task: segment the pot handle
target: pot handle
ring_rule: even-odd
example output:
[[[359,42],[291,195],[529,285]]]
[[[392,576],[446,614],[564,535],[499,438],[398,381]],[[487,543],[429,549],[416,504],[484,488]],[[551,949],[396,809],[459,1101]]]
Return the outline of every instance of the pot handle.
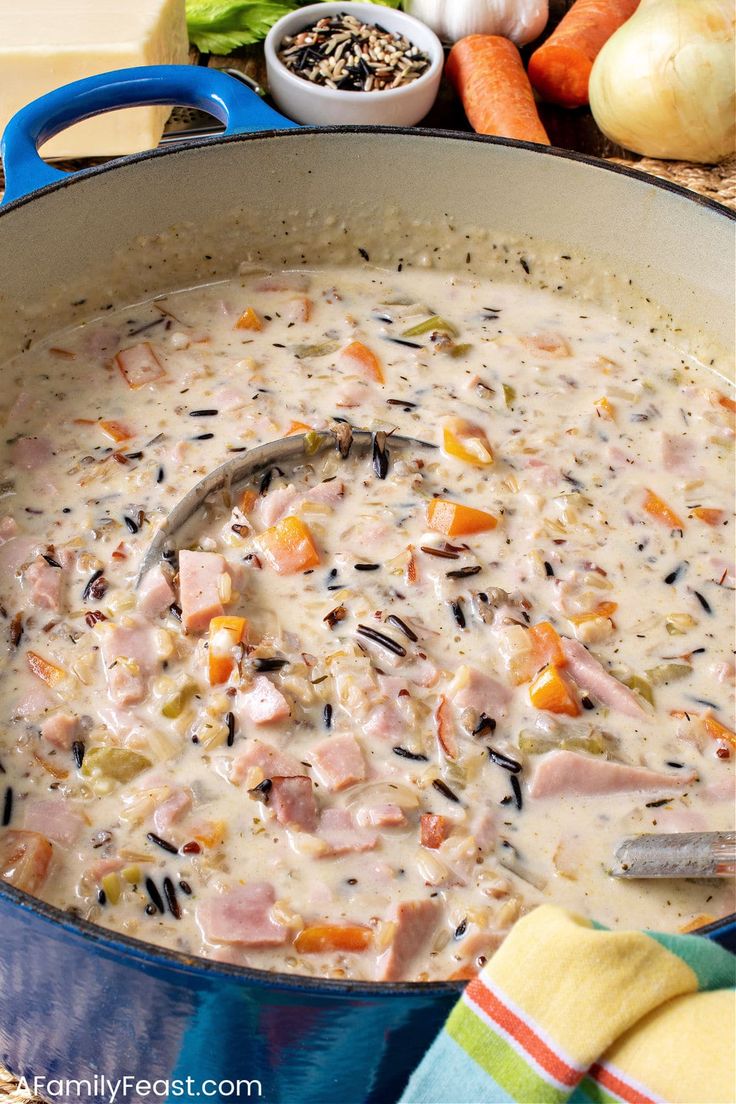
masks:
[[[240,82],[217,70],[191,65],[160,65],[135,67],[95,75],[63,86],[31,102],[15,114],[5,128],[0,146],[6,181],[4,205],[37,189],[71,175],[44,162],[37,151],[41,144],[72,124],[95,115],[125,107],[156,105],[176,105],[199,109],[208,112],[225,124],[224,136],[253,131],[286,129],[298,126],[278,113]]]

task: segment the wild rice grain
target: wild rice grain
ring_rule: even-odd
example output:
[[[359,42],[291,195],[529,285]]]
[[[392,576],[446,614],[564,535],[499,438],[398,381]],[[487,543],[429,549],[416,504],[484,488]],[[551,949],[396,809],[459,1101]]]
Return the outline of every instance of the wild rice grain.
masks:
[[[2,818],[0,823],[2,827],[7,827],[11,822],[13,807],[13,790],[11,786],[7,786],[4,797],[3,806]]]
[[[164,902],[158,889],[151,877],[146,877],[145,882],[145,888],[148,893],[152,904],[157,911],[162,914],[165,912]]]
[[[391,624],[400,630],[411,642],[415,643],[419,640],[417,634],[397,615],[391,614],[386,619],[386,623]]]
[[[449,800],[455,803],[460,803],[460,799],[458,797],[442,779],[434,779],[432,785],[435,789]]]
[[[147,840],[171,854],[178,854],[178,848],[174,845],[155,834],[155,833],[150,832],[146,835]]]
[[[178,902],[174,885],[170,877],[166,876],[163,881],[163,885],[164,895],[171,915],[176,919],[181,919],[181,909]]]

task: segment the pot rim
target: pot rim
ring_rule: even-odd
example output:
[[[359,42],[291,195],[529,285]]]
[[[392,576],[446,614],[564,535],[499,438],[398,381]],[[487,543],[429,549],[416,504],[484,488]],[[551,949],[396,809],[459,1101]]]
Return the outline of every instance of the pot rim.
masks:
[[[592,168],[626,177],[645,187],[652,187],[683,198],[730,221],[736,222],[736,212],[716,201],[672,182],[590,155],[571,150],[513,139],[438,128],[402,127],[345,124],[332,126],[303,126],[197,138],[169,144],[153,149],[113,159],[102,164],[70,172],[67,177],[47,184],[0,207],[0,219],[42,196],[71,186],[77,182],[141,162],[186,153],[191,150],[245,141],[282,139],[287,141],[295,135],[344,134],[378,134],[388,137],[405,137],[430,138],[475,143],[512,149],[516,148],[541,155],[588,165]]]
[[[121,954],[139,967],[163,965],[178,972],[205,977],[216,976],[265,988],[287,991],[304,991],[336,998],[351,996],[379,999],[399,995],[430,999],[435,996],[458,996],[465,986],[465,981],[394,982],[343,980],[284,973],[224,963],[145,942],[100,926],[41,900],[0,880],[0,903],[5,899],[13,906],[113,955]],[[433,128],[341,125],[328,127],[314,126],[198,138],[119,158],[75,172],[24,195],[0,208],[0,219],[24,207],[41,196],[68,188],[79,182],[149,160],[184,154],[191,150],[244,141],[289,139],[295,135],[315,136],[324,133],[381,135],[393,138],[411,137],[476,143],[522,150],[567,161],[575,161],[599,170],[624,176],[644,187],[653,187],[685,199],[730,222],[736,222],[736,212],[713,200],[666,180],[646,176],[636,170],[573,151],[511,139]],[[698,929],[705,934],[736,924],[736,913]]]

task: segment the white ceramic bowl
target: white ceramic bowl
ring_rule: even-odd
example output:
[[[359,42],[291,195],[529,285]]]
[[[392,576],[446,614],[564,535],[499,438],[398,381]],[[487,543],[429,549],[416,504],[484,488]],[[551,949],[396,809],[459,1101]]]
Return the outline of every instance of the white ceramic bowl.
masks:
[[[444,61],[442,44],[432,30],[420,21],[405,13],[376,4],[345,1],[341,3],[317,3],[298,9],[282,18],[272,27],[265,41],[265,52],[269,89],[276,106],[289,118],[303,124],[332,125],[340,124],[410,126],[417,123],[426,116],[436,99]],[[369,92],[334,89],[313,83],[291,72],[278,58],[278,50],[284,37],[295,34],[322,17],[342,13],[352,14],[366,23],[378,23],[387,30],[401,33],[431,59],[428,69],[416,80],[395,89]]]

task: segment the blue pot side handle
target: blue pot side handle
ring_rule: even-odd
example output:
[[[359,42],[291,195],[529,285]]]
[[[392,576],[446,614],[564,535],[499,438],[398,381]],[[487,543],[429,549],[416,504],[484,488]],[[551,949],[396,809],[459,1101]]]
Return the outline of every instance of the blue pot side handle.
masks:
[[[178,105],[209,112],[225,125],[224,135],[293,128],[298,125],[279,114],[246,86],[226,74],[205,67],[182,65],[161,65],[129,68],[96,75],[63,86],[31,102],[14,115],[5,129],[0,146],[6,181],[3,205],[70,175],[44,162],[37,152],[40,145],[70,125],[98,114],[126,107],[154,105]]]

